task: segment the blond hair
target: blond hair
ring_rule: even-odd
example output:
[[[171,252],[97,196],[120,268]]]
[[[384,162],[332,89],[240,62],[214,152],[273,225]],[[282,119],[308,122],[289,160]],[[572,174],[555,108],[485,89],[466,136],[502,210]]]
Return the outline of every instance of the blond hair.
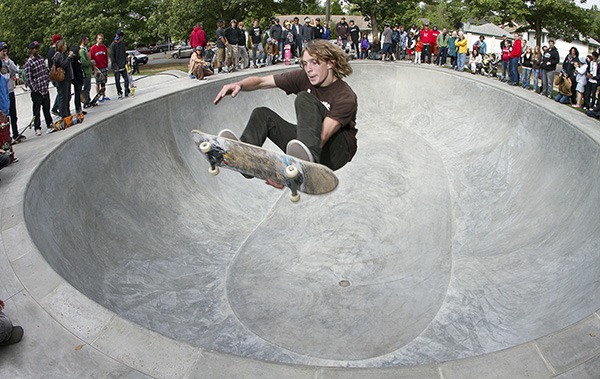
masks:
[[[306,51],[310,56],[314,58],[319,62],[333,63],[333,68],[332,68],[334,75],[338,78],[346,77],[352,74],[353,70],[349,62],[348,57],[342,49],[325,40],[312,40],[304,46],[301,56],[303,57]]]

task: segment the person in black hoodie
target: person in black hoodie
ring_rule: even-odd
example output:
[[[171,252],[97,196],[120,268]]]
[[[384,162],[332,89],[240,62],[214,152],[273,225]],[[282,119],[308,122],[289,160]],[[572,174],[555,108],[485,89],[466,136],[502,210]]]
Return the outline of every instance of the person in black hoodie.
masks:
[[[72,84],[74,89],[74,100],[76,114],[82,112],[81,101],[81,96],[85,75],[80,59],[79,52],[79,46],[74,44],[71,48],[71,52],[70,57],[73,74]]]
[[[126,70],[127,57],[126,48],[124,40],[124,33],[119,30],[116,35],[109,49],[110,51],[109,55],[111,60],[111,66],[114,74],[116,87],[119,99],[123,99],[123,92],[120,81],[120,77],[123,76],[125,91],[125,97],[128,97],[130,93],[128,77]]]
[[[541,65],[542,73],[542,90],[540,94],[547,97],[552,98],[553,91],[554,79],[556,67],[560,59],[559,54],[557,50],[554,45],[554,40],[549,40],[549,47],[543,54]]]

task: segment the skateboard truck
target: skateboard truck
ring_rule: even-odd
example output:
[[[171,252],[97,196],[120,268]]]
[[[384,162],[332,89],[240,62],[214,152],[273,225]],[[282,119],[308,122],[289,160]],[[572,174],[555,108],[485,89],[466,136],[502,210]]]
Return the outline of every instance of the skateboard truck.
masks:
[[[201,152],[205,153],[209,160],[209,162],[211,166],[209,169],[209,173],[214,176],[218,175],[219,173],[219,167],[216,165],[223,159],[217,159],[219,158],[214,155],[216,154],[209,154],[212,150],[212,145],[208,142],[202,142],[199,146]]]
[[[298,177],[299,172],[297,168],[292,165],[286,166],[285,172],[286,178],[287,176],[286,185],[291,189],[290,200],[293,202],[298,202],[300,199],[300,195],[297,190],[297,187],[295,179]]]

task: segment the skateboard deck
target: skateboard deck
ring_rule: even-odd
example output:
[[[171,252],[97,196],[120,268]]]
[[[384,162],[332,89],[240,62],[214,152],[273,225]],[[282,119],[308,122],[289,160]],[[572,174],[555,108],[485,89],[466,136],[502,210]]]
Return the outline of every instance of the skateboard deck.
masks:
[[[22,139],[26,139],[26,137],[24,135],[25,131],[29,129],[33,129],[35,121],[35,116],[34,116],[26,127],[21,130],[16,138],[14,138],[12,143],[15,144],[22,142]]]
[[[290,188],[292,201],[299,201],[298,191],[308,194],[324,194],[332,191],[337,187],[339,180],[333,171],[328,167],[315,163],[307,162],[285,154],[237,141],[208,134],[194,129],[191,136],[201,152],[205,155],[211,166],[210,172],[215,176],[218,172],[218,167],[222,167],[265,180],[270,180],[275,183]]]
[[[54,122],[54,130],[56,131],[63,130],[67,128],[77,124],[83,122],[84,118],[84,116],[83,112],[79,112],[81,113],[76,113],[71,115],[64,118],[60,118]]]
[[[285,65],[290,65],[291,63],[291,46],[288,44],[286,44],[284,48],[284,61]]]
[[[8,155],[10,155],[11,162],[15,161],[14,152],[12,146],[12,139],[10,133],[10,122],[9,117],[0,112],[0,149],[6,151]]]

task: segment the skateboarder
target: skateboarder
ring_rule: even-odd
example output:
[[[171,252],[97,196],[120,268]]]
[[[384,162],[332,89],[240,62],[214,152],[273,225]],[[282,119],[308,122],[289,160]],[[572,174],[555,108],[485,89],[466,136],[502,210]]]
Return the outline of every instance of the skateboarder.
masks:
[[[320,163],[334,170],[341,168],[352,159],[357,149],[356,132],[357,97],[349,85],[342,79],[352,73],[352,68],[342,50],[324,40],[314,40],[304,46],[301,63],[302,70],[294,70],[279,74],[261,77],[248,77],[238,82],[225,85],[214,99],[214,105],[228,95],[235,97],[239,92],[278,87],[288,94],[296,93],[295,105],[297,124],[289,123],[271,109],[264,107],[254,109],[239,140],[262,147],[267,137],[288,154],[307,161]]]

